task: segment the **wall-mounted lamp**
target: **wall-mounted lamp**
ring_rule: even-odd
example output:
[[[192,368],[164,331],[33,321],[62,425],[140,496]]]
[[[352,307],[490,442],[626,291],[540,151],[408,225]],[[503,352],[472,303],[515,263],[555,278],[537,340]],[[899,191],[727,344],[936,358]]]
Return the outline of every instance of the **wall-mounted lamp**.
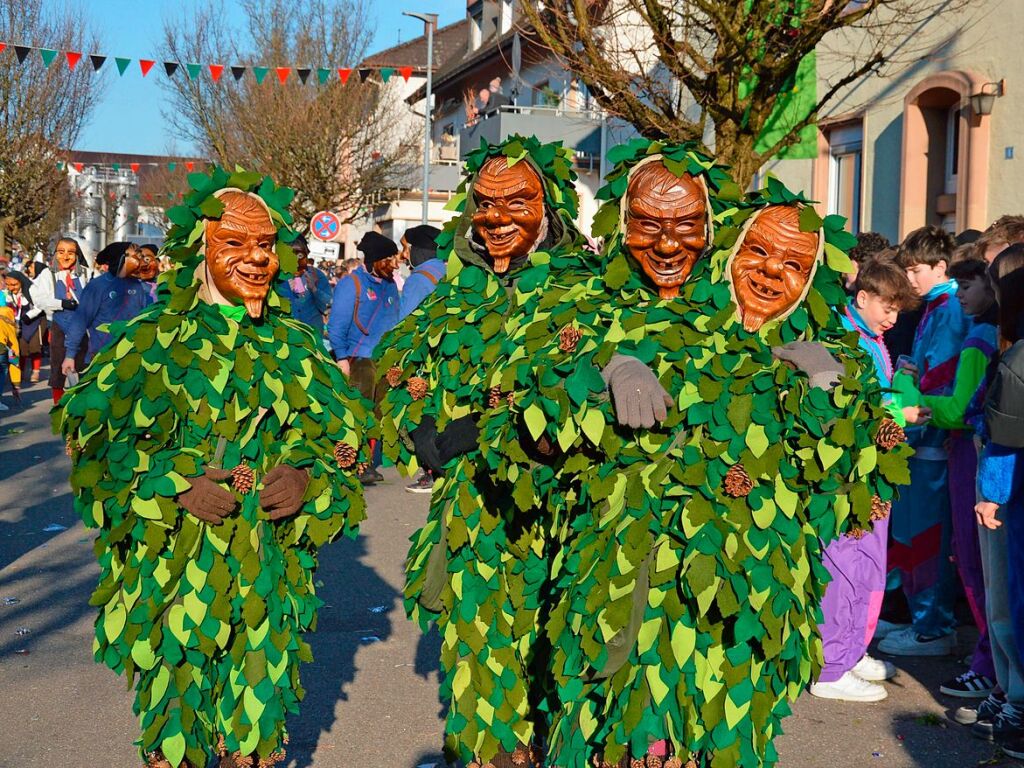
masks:
[[[979,93],[971,95],[969,98],[972,111],[975,115],[984,116],[991,115],[996,98],[1003,96],[1004,90],[1004,85],[1002,79],[998,82],[991,82],[983,84]]]

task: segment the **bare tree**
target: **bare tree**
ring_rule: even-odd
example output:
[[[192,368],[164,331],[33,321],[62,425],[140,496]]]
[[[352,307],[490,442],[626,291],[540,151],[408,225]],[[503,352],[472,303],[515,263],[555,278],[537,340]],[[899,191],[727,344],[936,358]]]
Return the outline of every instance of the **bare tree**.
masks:
[[[190,24],[170,22],[165,26],[164,58],[170,61],[201,62],[270,67],[269,77],[260,85],[251,72],[236,83],[228,73],[218,84],[205,75],[191,80],[182,74],[164,81],[171,94],[172,112],[166,116],[183,135],[193,140],[204,154],[229,167],[237,164],[268,175],[298,191],[292,207],[298,225],[304,226],[317,210],[332,209],[351,221],[374,195],[400,181],[407,171],[409,149],[415,143],[394,135],[400,103],[389,96],[387,87],[374,79],[363,82],[355,74],[345,85],[338,80],[336,68],[352,66],[364,56],[373,31],[362,0],[315,0],[299,4],[285,0],[249,0],[245,5],[247,30],[230,29],[219,6],[209,6],[198,12]],[[309,82],[303,84],[293,71],[284,85],[276,80],[275,66],[307,66],[313,69]],[[315,72],[318,67],[330,68],[331,79],[320,85]]]
[[[73,146],[101,96],[100,81],[83,66],[71,71],[61,59],[44,68],[39,61],[19,62],[12,52],[0,59],[0,220],[7,231],[27,249],[44,247],[60,223],[54,219],[55,211],[68,211],[68,193],[66,173],[57,167],[64,150]],[[86,24],[68,11],[50,13],[44,10],[42,0],[0,0],[0,38],[10,46],[21,45],[64,51],[94,50],[98,47]]]
[[[703,142],[708,131],[713,130],[715,156],[732,166],[738,182],[747,183],[767,159],[799,140],[802,130],[814,122],[819,111],[858,78],[909,62],[936,41],[918,33],[925,22],[940,12],[955,13],[971,3],[967,0],[547,0],[543,3],[521,2],[526,32],[534,35],[584,81],[601,106],[611,114],[624,119],[650,138]],[[826,85],[808,104],[792,93],[808,57],[827,36],[835,43],[829,59],[839,63],[828,71]]]

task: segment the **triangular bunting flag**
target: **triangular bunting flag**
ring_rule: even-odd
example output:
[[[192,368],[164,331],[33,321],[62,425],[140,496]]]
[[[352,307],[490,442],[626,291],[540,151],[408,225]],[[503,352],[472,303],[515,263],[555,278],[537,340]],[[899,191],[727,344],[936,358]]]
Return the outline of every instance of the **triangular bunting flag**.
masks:
[[[77,65],[82,57],[82,53],[78,52],[71,51],[67,51],[65,54],[68,66],[70,70],[74,70]]]
[[[73,166],[77,172],[81,173],[83,171],[84,165],[83,163],[79,162],[74,162]]]
[[[214,82],[218,82],[222,75],[224,70],[224,65],[214,64],[210,64],[208,67],[211,77]]]
[[[64,170],[65,163],[61,162],[57,162],[56,164],[57,170],[61,170],[60,171]]]
[[[127,68],[131,64],[131,59],[125,58],[115,57],[115,61],[119,74],[119,75],[123,76]]]
[[[325,68],[318,68],[316,71],[318,82],[322,85],[327,83],[330,77],[330,70]]]
[[[39,50],[41,58],[45,66],[48,67],[52,64],[56,57],[58,51],[51,49],[45,49],[41,48]]]
[[[176,170],[177,164],[176,162],[169,162],[168,165],[168,170],[172,172]]]
[[[230,69],[233,77],[236,82],[241,80],[244,75],[246,71],[247,67],[243,66],[231,66]]]
[[[164,66],[165,72],[167,77],[173,77],[179,68],[180,64],[176,62],[164,62]]]
[[[365,82],[369,76],[371,72],[371,70],[367,68],[362,68],[358,70],[358,73],[361,81]]]
[[[338,70],[339,78],[343,84],[347,84],[347,82],[352,73],[352,69],[348,68],[339,68]]]
[[[120,169],[120,163],[113,163],[111,168],[115,171],[119,171]]]
[[[143,77],[147,76],[150,71],[155,64],[155,60],[150,60],[140,59],[139,62],[141,72]]]
[[[298,76],[303,84],[306,84],[312,72],[312,68],[295,68]]]
[[[104,64],[107,58],[106,56],[92,54],[89,57],[94,70],[94,71],[98,71]]]
[[[186,161],[185,166],[187,171],[192,172],[194,168],[194,162],[190,161]]]
[[[6,43],[2,42],[0,42],[0,53],[2,53],[6,48]]]
[[[15,51],[19,64],[23,64],[32,49],[30,47],[14,45]]]
[[[408,82],[412,74],[413,68],[410,66],[406,66],[399,68],[399,72],[405,81]]]
[[[138,172],[140,167],[140,163],[134,162],[136,163],[130,163],[129,166],[131,170],[134,174]]]
[[[276,67],[275,70],[280,83],[283,84],[285,83],[291,71],[291,69],[287,67]]]
[[[192,64],[190,63],[185,65],[190,80],[195,80],[199,75],[201,71],[202,67],[200,64]]]
[[[394,68],[390,67],[382,67],[380,70],[380,74],[383,82],[387,83],[394,72]]]
[[[253,71],[254,76],[258,84],[262,84],[267,76],[269,72],[269,68],[266,67],[254,66]]]

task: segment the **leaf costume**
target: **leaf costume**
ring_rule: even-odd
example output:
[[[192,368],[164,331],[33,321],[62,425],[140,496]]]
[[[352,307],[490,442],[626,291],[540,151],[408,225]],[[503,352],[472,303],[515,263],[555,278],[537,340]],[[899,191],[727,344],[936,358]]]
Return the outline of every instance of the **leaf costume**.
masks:
[[[90,603],[98,608],[94,657],[134,682],[142,732],[139,749],[152,765],[203,766],[216,754],[258,755],[260,767],[283,759],[286,715],[297,712],[302,695],[298,663],[313,658],[301,633],[314,628],[319,601],[312,584],[320,547],[343,534],[354,538],[365,504],[353,471],[368,419],[363,403],[325,353],[309,327],[290,318],[287,304],[271,287],[260,320],[251,320],[242,307],[217,306],[206,298],[203,249],[207,222],[219,219],[225,207],[214,193],[228,188],[260,196],[277,230],[276,251],[284,274],[295,270],[288,206],[293,193],[258,175],[218,168],[189,176],[193,192],[167,214],[174,224],[164,250],[180,265],[160,278],[158,302],[130,321],[112,325],[112,339],[53,412],[54,427],[69,440],[76,508],[87,525],[100,531],[95,546],[102,576]],[[186,512],[177,499],[208,466],[234,468],[235,512],[213,526]],[[260,505],[261,480],[278,465],[308,470],[309,478],[297,515],[273,521]]]
[[[496,396],[483,385],[491,365],[504,353],[507,342],[549,296],[560,294],[565,279],[588,268],[577,256],[583,242],[573,223],[577,209],[571,151],[556,144],[542,144],[532,138],[514,137],[496,146],[483,145],[467,157],[466,176],[451,207],[460,214],[448,223],[438,241],[447,258],[447,275],[431,296],[381,341],[378,368],[390,386],[380,408],[384,452],[410,475],[418,466],[408,435],[427,418],[435,418],[439,432],[460,416],[482,413]],[[425,629],[435,621],[442,637],[442,698],[450,703],[446,725],[446,751],[469,763],[475,756],[485,763],[499,753],[525,749],[544,728],[547,689],[537,683],[547,663],[537,645],[548,572],[548,530],[542,518],[513,518],[510,499],[497,495],[491,478],[478,472],[476,451],[447,463],[445,476],[435,484],[427,522],[412,538],[405,592],[407,610]],[[474,186],[487,160],[503,156],[511,163],[528,163],[542,179],[548,233],[532,253],[505,276],[497,276],[473,240]]]
[[[515,394],[512,404],[499,403],[481,421],[481,451],[492,472],[516,500],[540,497],[558,517],[561,549],[550,573],[557,603],[546,625],[559,707],[551,725],[549,764],[566,768],[646,758],[650,746],[665,740],[673,750],[672,764],[717,768],[771,765],[777,760],[772,744],[789,704],[820,668],[819,608],[827,576],[820,559],[824,543],[863,527],[895,497],[897,483],[906,482],[906,447],[875,445],[885,415],[874,371],[833,311],[846,303],[839,279],[849,240],[836,216],[822,222],[809,207],[801,207],[801,230],[819,231],[825,250],[805,299],[793,312],[752,334],[742,328],[726,275],[729,259],[748,219],[767,204],[795,205],[803,202],[772,179],[767,190],[745,200],[723,170],[691,147],[636,141],[613,150],[616,167],[598,197],[606,201],[595,219],[595,236],[605,236],[604,275],[570,284],[562,302],[521,329],[508,359],[497,362],[488,384]],[[630,171],[657,155],[671,172],[702,178],[709,195],[713,242],[675,299],[662,300],[638,274],[623,244],[624,199]],[[615,353],[632,355],[650,366],[676,403],[666,420],[649,431],[619,427],[600,372]],[[773,359],[771,346],[803,338],[824,342],[846,372],[833,392],[810,388],[806,377]],[[560,456],[542,472],[521,445],[521,434],[559,446]],[[648,765],[660,765],[665,756],[651,756]]]

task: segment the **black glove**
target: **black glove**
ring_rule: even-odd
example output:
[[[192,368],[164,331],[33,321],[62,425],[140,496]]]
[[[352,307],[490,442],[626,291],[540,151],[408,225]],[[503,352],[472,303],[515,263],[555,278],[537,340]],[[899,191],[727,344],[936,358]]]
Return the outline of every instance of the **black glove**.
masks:
[[[425,416],[419,426],[410,432],[410,437],[413,442],[415,455],[420,466],[436,474],[443,474],[443,463],[438,452],[436,422],[432,417]]]
[[[844,371],[842,364],[835,360],[824,345],[816,342],[794,341],[782,346],[772,348],[773,356],[778,360],[788,363],[808,376],[811,387],[820,388],[829,391],[835,387]]]
[[[674,402],[660,383],[652,370],[638,359],[625,355],[615,354],[601,374],[612,395],[616,414],[619,424],[635,428],[650,428],[667,417],[667,410]]]
[[[276,520],[293,515],[301,508],[304,495],[309,482],[309,472],[305,469],[300,469],[286,465],[279,465],[268,472],[263,481],[263,488],[259,494],[260,505],[268,514],[271,520]]]
[[[207,466],[203,475],[190,479],[191,489],[178,495],[178,503],[190,513],[201,520],[217,526],[223,522],[223,518],[233,512],[238,503],[234,494],[219,484],[231,477],[231,472]]]
[[[78,302],[74,299],[70,298],[66,298],[61,300],[61,306],[63,310],[70,311],[74,311],[78,306]]]
[[[465,455],[476,449],[479,438],[479,430],[476,424],[476,416],[470,415],[452,421],[436,439],[437,447],[442,466],[455,457]]]

